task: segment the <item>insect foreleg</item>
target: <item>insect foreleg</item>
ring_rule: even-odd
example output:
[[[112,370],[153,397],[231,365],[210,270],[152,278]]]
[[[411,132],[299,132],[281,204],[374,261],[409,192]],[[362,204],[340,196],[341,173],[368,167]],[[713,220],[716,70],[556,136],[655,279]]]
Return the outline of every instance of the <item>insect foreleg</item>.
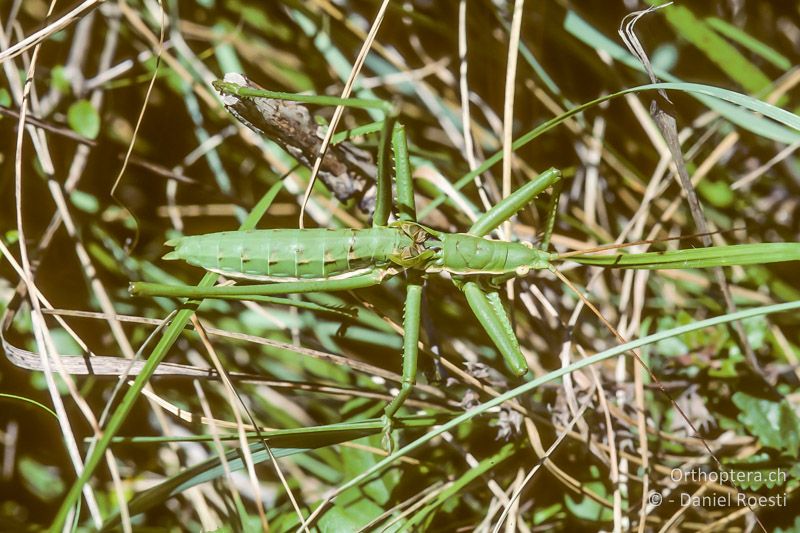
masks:
[[[377,162],[378,166],[377,173],[377,195],[374,214],[373,215],[373,227],[384,226],[388,223],[389,216],[391,212],[392,194],[391,174],[390,170],[391,166],[391,158],[390,153],[393,134],[397,119],[396,113],[390,112],[386,116],[383,128],[381,130],[379,142]]]
[[[402,124],[398,124],[394,127],[392,142],[395,160],[395,177],[397,192],[397,201],[398,219],[402,221],[407,221],[416,222],[416,211],[414,195],[405,129]]]

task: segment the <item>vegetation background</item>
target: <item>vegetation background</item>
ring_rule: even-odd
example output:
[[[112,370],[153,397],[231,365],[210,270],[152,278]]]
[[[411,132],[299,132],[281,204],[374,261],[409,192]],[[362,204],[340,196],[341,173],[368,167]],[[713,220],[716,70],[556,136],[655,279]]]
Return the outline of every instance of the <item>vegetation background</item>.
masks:
[[[308,172],[271,140],[257,137],[225,111],[210,83],[228,72],[242,72],[259,85],[276,90],[339,96],[382,2],[370,0],[80,2],[71,4],[10,0],[0,4],[0,240],[0,290],[6,358],[0,360],[0,530],[35,530],[52,522],[76,476],[71,448],[84,454],[96,421],[109,419],[128,385],[115,377],[43,374],[41,354],[118,356],[104,368],[118,376],[129,366],[121,357],[149,357],[154,324],[176,308],[175,300],[130,298],[127,284],[133,280],[196,284],[202,274],[190,266],[160,261],[167,238],[233,229],[276,182],[284,185],[259,227],[295,227]],[[745,320],[746,343],[724,326],[673,337],[641,351],[658,384],[628,355],[545,385],[410,452],[377,479],[341,493],[311,526],[321,529],[460,530],[623,529],[709,531],[799,531],[798,315],[789,313]],[[81,509],[80,528],[89,530],[121,509],[124,527],[227,531],[294,528],[334,490],[381,459],[380,425],[357,426],[378,416],[399,376],[403,280],[399,278],[371,290],[309,297],[318,303],[359,311],[356,319],[284,306],[205,301],[198,314],[204,324],[239,336],[211,336],[215,355],[233,376],[236,401],[222,382],[204,375],[155,377],[119,433],[132,438],[111,446],[116,471],[100,463]],[[411,0],[391,3],[355,86],[355,94],[396,102],[411,144],[420,208],[502,146],[509,42],[519,43],[512,125],[515,138],[582,102],[650,81],[617,36],[625,16],[659,1],[525,1],[518,41],[512,31],[514,7],[523,2]],[[647,111],[653,93],[641,93],[592,107],[516,151],[511,165],[515,187],[551,166],[564,169],[566,178],[552,247],[559,251],[698,233],[660,137]],[[800,9],[795,1],[687,0],[645,16],[634,30],[662,79],[713,85],[750,95],[798,113]],[[755,114],[733,122],[686,93],[670,92],[684,154],[716,243],[798,242],[798,131],[761,126]],[[452,283],[432,275],[425,288],[424,368],[406,415],[422,412],[444,418],[522,383],[512,378]],[[727,313],[711,271],[622,272],[566,266],[565,273],[627,339]],[[619,343],[568,288],[547,272],[517,281],[511,307],[522,347],[536,376]],[[799,300],[796,262],[725,269],[732,296],[740,308]],[[286,440],[270,440],[279,470],[266,461],[259,438],[251,434],[253,468],[227,475],[220,448],[239,448],[238,433],[251,416],[264,428],[283,429]],[[370,223],[355,199],[340,203],[317,183],[306,223],[326,227],[359,227]],[[483,203],[472,183],[421,222],[446,231],[464,231]],[[195,332],[188,330],[173,347],[167,361],[196,369],[213,369],[212,357]],[[737,494],[786,497],[760,505],[683,505],[681,495]],[[513,223],[513,237],[534,242],[541,236],[545,195]],[[671,470],[717,472],[724,468],[750,472],[739,485],[671,479]],[[36,320],[12,260],[30,271],[47,302],[44,323]],[[482,175],[490,203],[500,198],[500,164]],[[422,435],[434,421],[425,419],[397,433],[402,444]],[[18,145],[24,79],[30,76],[26,129]],[[365,112],[347,111],[339,131],[369,123]],[[700,246],[698,238],[656,244],[657,249]],[[170,498],[161,490],[182,471],[184,485]],[[333,108],[312,106],[321,124],[331,119]],[[301,432],[303,428],[341,423],[334,432]],[[210,481],[192,467],[209,460]],[[373,151],[374,137],[350,141]],[[130,155],[113,199],[112,190],[130,148]],[[647,461],[639,436],[646,425]]]

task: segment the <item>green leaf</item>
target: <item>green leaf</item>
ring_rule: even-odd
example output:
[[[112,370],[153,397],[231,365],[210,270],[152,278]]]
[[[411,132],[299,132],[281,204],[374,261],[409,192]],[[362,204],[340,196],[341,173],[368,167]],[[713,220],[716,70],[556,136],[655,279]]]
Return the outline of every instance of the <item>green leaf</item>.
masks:
[[[756,491],[764,487],[770,489],[785,485],[791,474],[787,472],[787,468],[774,462],[768,453],[760,453],[753,456],[731,462],[726,461],[724,469],[728,478],[741,490]]]
[[[389,501],[391,493],[399,480],[399,472],[391,470],[361,486],[353,487],[341,493],[337,498],[331,510],[325,513],[320,520],[320,526],[323,531],[356,531],[384,512],[383,506]],[[347,479],[351,478],[375,465],[379,458],[373,453],[355,448],[343,447],[340,452],[342,464],[342,474]],[[379,437],[375,436],[369,444],[374,446],[379,443]]]
[[[754,397],[738,391],[732,398],[734,403],[741,410],[738,419],[751,434],[757,437],[763,446],[775,449],[797,458],[800,450],[800,420],[788,402],[783,398],[779,403]]]
[[[7,107],[11,106],[11,98],[10,94],[7,89],[3,88],[0,88],[0,105]]]
[[[613,518],[612,510],[606,507],[594,500],[586,496],[581,496],[580,499],[576,498],[570,493],[565,493],[565,505],[571,513],[582,520],[608,522]],[[604,498],[608,498],[609,494],[605,484],[600,479],[600,470],[593,464],[590,468],[591,476],[597,480],[582,483],[585,488]]]
[[[800,516],[794,518],[794,523],[785,529],[781,528],[774,529],[774,533],[800,533]]]
[[[740,353],[731,351],[728,356],[719,362],[719,368],[709,368],[708,373],[709,376],[715,378],[736,378],[739,374],[736,368],[737,364],[744,362],[746,358]]]
[[[543,524],[550,519],[556,516],[560,512],[562,511],[563,507],[560,503],[555,503],[551,505],[546,507],[537,507],[534,513],[533,524],[535,525],[539,525]]]
[[[70,199],[73,205],[79,209],[87,213],[93,214],[99,212],[99,204],[98,200],[95,196],[76,189],[70,195]]]
[[[99,133],[100,129],[100,118],[98,112],[88,100],[79,100],[70,105],[67,115],[68,124],[73,131],[89,139],[95,139]]]
[[[66,74],[66,68],[62,65],[56,65],[51,71],[51,85],[63,94],[70,94],[70,85],[68,77]]]
[[[58,497],[64,492],[65,486],[57,469],[40,463],[29,457],[23,456],[18,463],[19,473],[28,490],[44,501],[49,501]]]
[[[720,181],[702,180],[698,185],[698,190],[702,197],[715,207],[722,208],[730,207],[733,203],[735,199],[735,195],[731,189],[729,184],[724,181]]]

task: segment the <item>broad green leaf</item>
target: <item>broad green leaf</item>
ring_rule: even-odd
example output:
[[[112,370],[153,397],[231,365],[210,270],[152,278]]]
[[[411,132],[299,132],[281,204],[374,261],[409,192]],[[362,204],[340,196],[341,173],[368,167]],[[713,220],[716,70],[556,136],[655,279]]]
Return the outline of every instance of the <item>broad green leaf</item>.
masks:
[[[64,492],[65,486],[60,473],[56,468],[44,465],[33,459],[27,456],[22,456],[17,464],[20,476],[28,489],[32,493],[41,500],[48,501],[52,500],[60,496]]]
[[[57,353],[64,355],[77,354],[82,354],[83,350],[79,344],[75,340],[67,331],[61,328],[55,328],[51,330],[51,337],[54,343]]]
[[[400,476],[398,471],[387,471],[381,476],[376,478],[361,486],[351,488],[343,492],[337,497],[331,510],[324,513],[320,520],[320,526],[323,531],[355,531],[363,527],[383,513],[385,504],[389,501],[392,491],[398,482]],[[375,454],[361,449],[347,447],[340,450],[340,455],[343,478],[349,479],[374,466],[380,460]],[[368,444],[374,446],[379,445],[380,437],[374,436]]]
[[[731,350],[728,356],[719,362],[719,368],[709,368],[708,375],[713,378],[733,378],[738,377],[739,373],[736,367],[738,364],[745,361],[745,357],[740,352]]]
[[[613,517],[613,511],[605,506],[592,499],[587,496],[576,497],[571,493],[567,492],[565,495],[565,506],[575,516],[583,520],[595,522],[609,522]],[[599,480],[600,474],[599,469],[593,465],[590,468],[591,476],[597,480],[590,481],[583,484],[587,489],[602,497],[609,499],[608,489],[603,481]]]
[[[732,398],[733,402],[741,410],[738,419],[747,429],[751,434],[757,437],[762,445],[783,452],[797,459],[800,448],[800,419],[785,398],[778,402],[753,397],[738,391]]]
[[[57,90],[63,94],[70,94],[70,85],[68,77],[66,74],[66,68],[62,65],[56,65],[51,71],[51,83]]]
[[[735,196],[728,183],[724,181],[714,181],[707,179],[698,182],[697,189],[700,195],[713,206],[719,208],[724,208],[729,207],[734,204]]]
[[[100,118],[98,112],[88,100],[78,100],[71,105],[68,110],[67,117],[68,123],[71,129],[77,133],[89,139],[95,139],[99,133],[100,129]]]
[[[776,528],[773,533],[800,533],[800,516],[796,516],[794,520],[793,524],[785,528]]]
[[[664,43],[656,48],[653,53],[651,58],[651,63],[654,69],[658,69],[666,71],[670,71],[678,61],[679,57],[678,51],[676,47],[673,43]]]
[[[93,195],[76,189],[70,195],[70,200],[75,207],[87,213],[93,214],[99,212],[99,203],[97,197]]]
[[[755,491],[765,487],[769,489],[785,485],[788,480],[787,466],[776,465],[767,453],[760,453],[735,462],[726,462],[723,467],[728,478],[739,488],[743,490]]]

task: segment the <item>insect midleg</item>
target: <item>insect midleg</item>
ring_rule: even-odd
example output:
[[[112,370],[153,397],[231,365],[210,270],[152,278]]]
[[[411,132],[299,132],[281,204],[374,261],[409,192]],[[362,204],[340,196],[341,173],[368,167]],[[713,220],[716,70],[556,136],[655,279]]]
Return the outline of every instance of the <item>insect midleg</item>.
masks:
[[[561,174],[559,170],[552,168],[542,173],[538,177],[522,186],[506,198],[499,202],[475,221],[469,230],[468,234],[479,236],[485,236],[511,217],[524,206],[531,202],[534,198],[548,187],[561,179]]]
[[[515,375],[520,376],[527,372],[528,366],[513,330],[513,326],[497,291],[486,291],[477,282],[461,280],[455,284],[465,295],[470,307],[504,359],[507,366]],[[507,197],[478,218],[467,233],[477,236],[484,236],[510,218],[520,209],[529,203],[540,193],[560,180],[560,173],[557,169],[551,168]]]
[[[475,281],[462,282],[460,288],[464,293],[468,303],[476,317],[499,351],[509,369],[517,376],[523,376],[528,370],[528,366],[515,335],[509,317],[504,309],[498,291],[486,291]]]
[[[418,346],[420,330],[421,301],[423,281],[421,273],[416,271],[409,271],[407,282],[403,326],[403,351],[402,378],[400,390],[393,400],[385,407],[384,412],[385,421],[384,432],[385,444],[390,445],[390,432],[392,428],[392,419],[397,411],[402,405],[410,394],[415,384],[418,358]]]

